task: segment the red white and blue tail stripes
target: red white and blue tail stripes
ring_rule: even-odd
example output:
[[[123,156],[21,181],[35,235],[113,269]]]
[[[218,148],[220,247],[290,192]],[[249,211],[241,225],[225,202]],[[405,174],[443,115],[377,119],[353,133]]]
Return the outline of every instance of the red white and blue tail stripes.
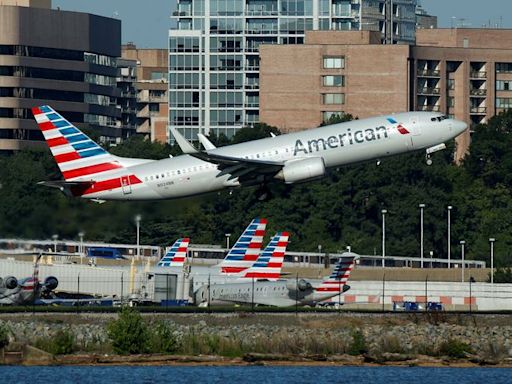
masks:
[[[267,219],[254,219],[245,230],[225,258],[220,264],[222,274],[236,274],[252,266],[258,258],[261,248],[267,222]]]
[[[71,182],[92,181],[90,187],[80,191],[79,195],[85,195],[120,188],[124,185],[130,185],[142,183],[137,177],[131,174],[116,158],[101,147],[49,106],[41,106],[32,109],[33,114],[57,163],[65,181]]]
[[[248,269],[242,272],[244,279],[256,279],[274,281],[278,280],[280,277],[287,245],[289,241],[289,232],[278,232],[272,238],[269,243],[261,253],[254,265]]]
[[[359,256],[352,253],[346,253],[339,258],[330,276],[319,285],[321,286],[315,287],[316,291],[323,292],[343,292],[343,287],[345,286],[354,267],[356,258]]]
[[[161,267],[179,267],[183,266],[187,258],[187,253],[190,240],[189,238],[180,238],[173,244],[164,257],[159,261],[158,266]]]

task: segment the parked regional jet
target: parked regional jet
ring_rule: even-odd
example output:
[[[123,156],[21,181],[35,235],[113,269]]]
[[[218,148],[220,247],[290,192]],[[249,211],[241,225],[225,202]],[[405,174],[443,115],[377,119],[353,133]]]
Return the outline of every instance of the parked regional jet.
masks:
[[[39,263],[41,256],[41,254],[35,259],[33,276],[24,278],[19,280],[13,276],[9,276],[4,279],[0,278],[0,305],[22,305],[33,304],[35,300],[39,298],[41,294],[46,294],[57,288],[58,284],[58,279],[50,275],[41,283],[38,278],[39,272]]]
[[[330,276],[318,284],[314,284],[304,279],[296,279],[272,281],[237,282],[232,283],[210,284],[201,287],[195,294],[195,302],[202,306],[231,303],[237,303],[254,304],[284,307],[296,305],[313,305],[343,293],[350,289],[347,282],[358,255],[350,252],[345,252],[338,260]]]
[[[289,184],[317,179],[324,176],[327,168],[382,158],[416,150],[426,150],[427,162],[431,163],[430,154],[445,148],[445,142],[458,136],[467,128],[466,124],[438,113],[424,112],[411,112],[358,120],[217,148],[203,135],[198,135],[206,151],[197,151],[176,129],[172,133],[186,155],[155,161],[146,159],[124,158],[112,155],[106,151],[48,106],[33,108],[33,114],[62,173],[64,180],[41,182],[48,186],[58,188],[67,194],[97,201],[114,200],[153,200],[179,198],[242,186],[259,185],[258,196],[263,199],[268,193],[267,184],[278,179]]]

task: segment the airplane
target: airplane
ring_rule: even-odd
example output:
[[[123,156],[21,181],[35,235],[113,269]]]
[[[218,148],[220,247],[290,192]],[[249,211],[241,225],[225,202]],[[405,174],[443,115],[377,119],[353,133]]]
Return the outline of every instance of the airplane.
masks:
[[[58,287],[58,282],[57,278],[53,276],[49,276],[41,283],[38,278],[39,272],[39,262],[42,254],[39,254],[34,264],[34,270],[33,275],[19,280],[13,276],[9,276],[4,278],[0,278],[0,305],[23,305],[34,304],[39,297],[47,295]]]
[[[313,180],[324,176],[328,168],[373,160],[379,163],[382,158],[416,150],[426,150],[427,163],[432,164],[431,154],[446,148],[445,142],[454,138],[467,129],[467,124],[436,112],[411,112],[351,121],[313,129],[285,134],[233,145],[217,148],[202,134],[197,135],[206,150],[200,151],[193,146],[175,129],[170,129],[185,154],[160,160],[117,157],[111,154],[101,147],[49,106],[39,106],[31,110],[60,169],[64,180],[39,182],[43,185],[57,188],[68,195],[103,202],[110,200],[156,200],[180,198],[243,186],[259,186],[256,192],[259,199],[268,198],[268,184],[275,181],[291,184]]]
[[[181,238],[176,240],[163,258],[158,262],[157,267],[183,267],[187,258],[188,248],[190,242],[190,238]]]
[[[200,306],[205,306],[231,303],[240,304],[251,304],[284,307],[289,307],[295,305],[313,305],[348,291],[350,287],[347,283],[356,259],[360,256],[351,252],[346,252],[341,255],[329,277],[317,283],[302,279],[295,279],[271,281],[236,282],[232,283],[210,284],[201,287],[195,294],[195,302]]]

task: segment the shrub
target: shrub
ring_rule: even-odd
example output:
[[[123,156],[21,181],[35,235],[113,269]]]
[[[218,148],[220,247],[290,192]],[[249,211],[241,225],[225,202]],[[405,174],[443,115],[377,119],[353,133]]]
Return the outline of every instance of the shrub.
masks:
[[[174,333],[175,329],[169,324],[163,321],[160,321],[154,325],[151,337],[151,352],[156,353],[169,353],[167,354],[175,353],[180,347],[180,343],[177,337]]]
[[[468,353],[472,353],[472,349],[468,344],[456,339],[448,339],[441,344],[439,348],[439,354],[445,356],[456,358],[462,358],[466,357]]]
[[[352,342],[349,347],[348,352],[350,355],[354,355],[354,356],[367,353],[368,349],[364,335],[360,330],[356,330],[351,333],[352,341]]]
[[[9,345],[9,337],[10,331],[6,324],[0,324],[0,349],[2,349]]]
[[[70,354],[75,351],[75,340],[73,334],[68,330],[59,330],[53,337],[45,338],[40,338],[36,340],[35,345],[38,348],[55,355]]]
[[[118,319],[109,323],[107,327],[107,332],[109,337],[112,341],[112,346],[115,353],[122,354],[136,354],[148,352],[150,335],[148,331],[147,326],[139,312],[132,308],[125,307],[119,312]]]

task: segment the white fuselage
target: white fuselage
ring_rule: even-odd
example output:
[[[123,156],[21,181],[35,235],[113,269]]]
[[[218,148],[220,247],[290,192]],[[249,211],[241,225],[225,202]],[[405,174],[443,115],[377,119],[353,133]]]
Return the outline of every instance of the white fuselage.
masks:
[[[213,154],[255,161],[285,163],[296,160],[313,157],[322,158],[326,168],[371,160],[432,147],[454,138],[463,132],[467,127],[465,123],[451,119],[438,120],[440,113],[411,112],[380,117],[352,121],[314,129],[277,136],[219,148],[209,151]],[[223,174],[215,164],[200,160],[189,155],[183,155],[157,161],[142,161],[135,165],[129,167],[130,172],[137,176],[141,183],[89,194],[84,198],[107,200],[143,200],[170,199],[206,193],[240,185],[238,178],[231,178],[231,174]],[[404,125],[408,133],[402,133],[396,128],[398,124]],[[389,122],[388,117],[393,118],[397,123]]]

